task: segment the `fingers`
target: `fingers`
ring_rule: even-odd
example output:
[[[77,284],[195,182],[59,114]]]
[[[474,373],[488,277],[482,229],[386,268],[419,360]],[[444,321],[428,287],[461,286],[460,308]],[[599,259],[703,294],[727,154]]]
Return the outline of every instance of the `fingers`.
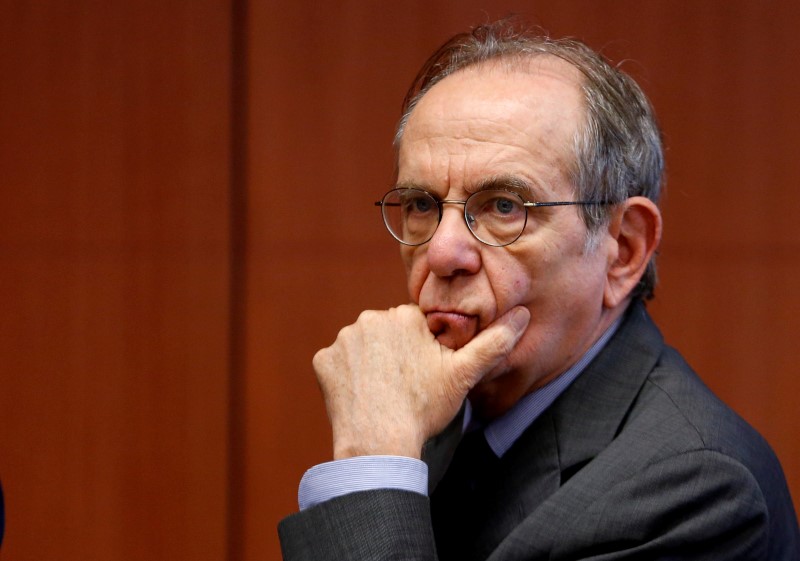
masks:
[[[407,305],[387,310],[361,313],[356,323],[341,330],[334,344],[316,354],[313,361],[333,430],[335,458],[374,454],[390,454],[417,457],[425,440],[441,431],[457,413],[466,395],[488,372],[502,364],[524,332],[530,319],[530,312],[524,307],[514,308],[494,322],[458,351],[442,346],[430,331],[425,316],[416,305]]]
[[[491,371],[507,357],[524,333],[530,321],[530,313],[528,309],[521,306],[517,306],[499,318],[461,349],[454,353],[455,366],[464,378],[464,382],[471,388],[487,373]]]
[[[449,409],[459,406],[441,398],[447,372],[442,367],[442,352],[433,335],[427,328],[425,317],[416,306],[407,305],[387,310],[362,312],[355,323],[342,329],[331,346],[316,353],[313,363],[326,405],[333,432],[334,459],[363,455],[385,454],[418,457],[431,427],[441,425],[443,418],[453,415]]]

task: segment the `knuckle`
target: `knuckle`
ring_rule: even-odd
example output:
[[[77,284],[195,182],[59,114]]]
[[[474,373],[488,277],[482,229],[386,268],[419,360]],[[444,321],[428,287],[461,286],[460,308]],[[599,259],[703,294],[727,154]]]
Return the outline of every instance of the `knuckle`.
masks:
[[[316,352],[312,359],[312,366],[319,377],[325,369],[325,367],[329,361],[329,353],[327,347],[326,349],[322,349]]]
[[[364,310],[359,314],[357,323],[371,322],[378,316],[378,312],[371,310]]]
[[[325,357],[327,353],[328,349],[326,348],[317,351],[314,355],[312,359],[312,363],[315,367],[322,364],[325,360]]]

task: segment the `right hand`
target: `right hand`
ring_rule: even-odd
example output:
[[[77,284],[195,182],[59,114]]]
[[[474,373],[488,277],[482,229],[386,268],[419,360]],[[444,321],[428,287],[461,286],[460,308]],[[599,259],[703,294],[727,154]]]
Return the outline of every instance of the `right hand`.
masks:
[[[524,332],[530,319],[529,310],[519,306],[506,313],[456,352],[440,344],[428,328],[425,316],[416,305],[405,305],[385,311],[366,311],[361,314],[356,323],[342,329],[333,345],[317,352],[313,364],[325,401],[333,432],[334,458],[339,459],[361,455],[398,455],[419,458],[424,441],[441,431],[458,412],[469,390],[508,355]]]

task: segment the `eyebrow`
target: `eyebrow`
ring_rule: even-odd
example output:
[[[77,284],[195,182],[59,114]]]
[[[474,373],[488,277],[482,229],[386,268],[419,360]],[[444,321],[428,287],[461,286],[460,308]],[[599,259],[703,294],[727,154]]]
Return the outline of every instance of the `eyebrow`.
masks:
[[[431,189],[427,186],[410,181],[402,181],[397,183],[391,188],[396,189],[406,188],[422,190],[431,193]]]
[[[510,174],[504,174],[500,175],[492,176],[479,180],[475,185],[466,185],[465,189],[467,193],[471,194],[482,191],[495,189],[516,192],[526,200],[535,202],[543,200],[543,192],[539,185],[519,176]],[[410,188],[422,190],[436,196],[435,192],[428,185],[417,183],[413,181],[402,181],[396,183],[393,188]]]
[[[541,190],[539,186],[532,182],[516,175],[505,174],[486,178],[480,181],[472,188],[466,190],[471,193],[485,190],[496,189],[512,191],[518,193],[525,199],[531,201],[541,200],[542,196]]]

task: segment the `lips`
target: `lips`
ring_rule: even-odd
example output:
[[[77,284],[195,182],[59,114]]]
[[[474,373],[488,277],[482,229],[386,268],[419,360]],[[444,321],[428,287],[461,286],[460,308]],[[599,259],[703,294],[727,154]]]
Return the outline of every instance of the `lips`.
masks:
[[[434,311],[426,314],[427,321],[429,329],[435,336],[438,342],[451,349],[456,350],[467,344],[478,332],[478,317],[456,312],[448,312]]]

